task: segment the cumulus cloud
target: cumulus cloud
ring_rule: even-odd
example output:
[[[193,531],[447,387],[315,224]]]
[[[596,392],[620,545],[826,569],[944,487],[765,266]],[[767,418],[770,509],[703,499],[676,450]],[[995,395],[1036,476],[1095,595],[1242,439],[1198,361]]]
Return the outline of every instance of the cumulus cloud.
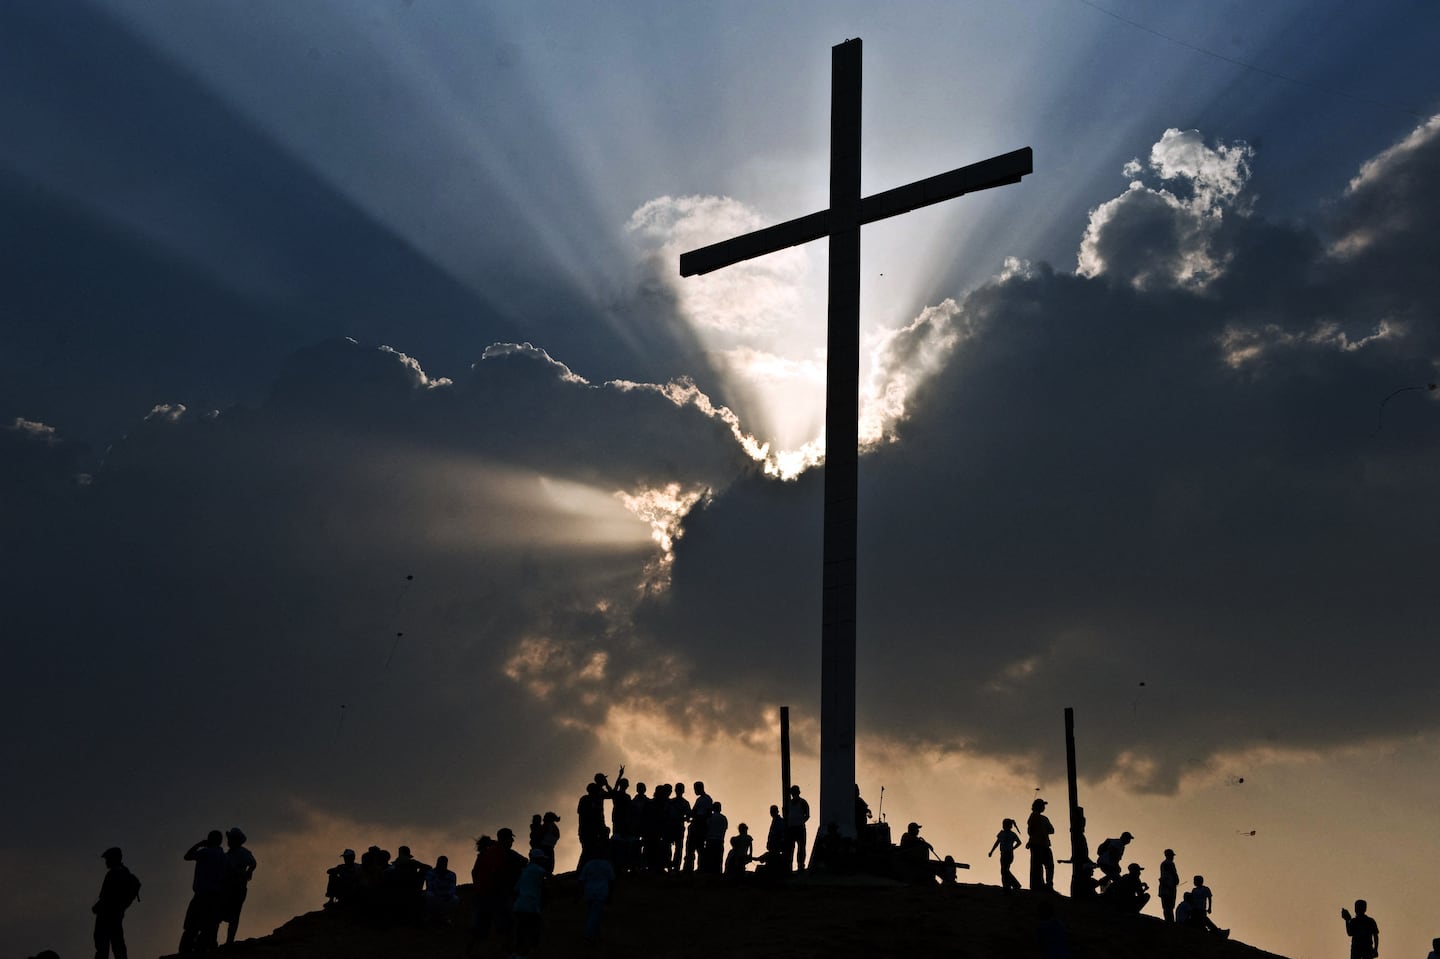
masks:
[[[1147,165],[1133,159],[1123,169],[1130,182],[1125,193],[1094,208],[1079,250],[1077,273],[1089,277],[1106,276],[1142,289],[1169,287],[1204,289],[1224,267],[1228,256],[1219,237],[1228,212],[1243,214],[1249,209],[1242,194],[1249,178],[1253,149],[1244,143],[1206,145],[1198,132],[1170,128],[1152,147]],[[1159,185],[1146,185],[1146,173]]]

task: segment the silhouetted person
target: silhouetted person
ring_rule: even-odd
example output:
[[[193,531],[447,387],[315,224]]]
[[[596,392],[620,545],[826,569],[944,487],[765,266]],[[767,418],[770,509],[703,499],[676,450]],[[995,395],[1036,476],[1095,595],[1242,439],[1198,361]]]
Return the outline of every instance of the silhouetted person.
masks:
[[[119,847],[111,847],[101,854],[107,868],[97,900],[91,911],[95,915],[94,938],[97,959],[106,959],[113,950],[115,959],[127,959],[128,953],[123,932],[123,915],[130,905],[139,898],[140,882],[123,863],[123,854]]]
[[[1227,938],[1230,930],[1218,928],[1210,918],[1206,906],[1208,901],[1209,891],[1201,883],[1199,887],[1188,890],[1183,894],[1181,902],[1176,911],[1177,924],[1201,929]]]
[[[1164,854],[1164,860],[1159,868],[1158,893],[1162,909],[1164,921],[1173,923],[1175,919],[1175,907],[1179,881],[1178,870],[1174,862],[1175,852],[1171,849],[1165,849]]]
[[[544,822],[541,814],[537,813],[532,815],[531,823],[529,827],[529,843],[527,848],[531,849],[540,848],[544,829]]]
[[[233,827],[225,833],[227,842],[225,883],[221,918],[227,924],[226,945],[232,944],[235,940],[240,914],[247,896],[249,883],[257,867],[257,862],[252,852],[245,847],[246,835],[239,827]]]
[[[548,873],[539,850],[532,849],[530,859],[517,878],[514,890],[515,954],[525,958],[539,942],[542,924],[541,917],[545,877]]]
[[[685,785],[678,781],[674,785],[666,807],[666,822],[664,839],[669,857],[668,868],[673,872],[681,870],[685,840],[685,827],[691,813],[690,801],[685,798]]]
[[[538,849],[544,854],[541,863],[545,870],[547,875],[553,874],[555,867],[555,850],[560,838],[560,830],[558,824],[560,817],[554,811],[547,811],[544,816]]]
[[[660,784],[655,788],[654,793],[646,807],[644,850],[648,870],[652,872],[661,872],[669,865],[668,845],[665,838],[668,822],[669,795],[671,788],[668,784]]]
[[[386,870],[384,880],[388,910],[392,917],[408,923],[419,923],[423,913],[423,889],[425,876],[433,867],[413,857],[409,846],[403,845],[398,848],[395,860]]]
[[[1105,839],[1097,849],[1096,861],[1104,877],[1101,881],[1102,886],[1115,881],[1121,878],[1121,863],[1126,847],[1133,839],[1132,834],[1126,831],[1119,837]]]
[[[861,796],[860,788],[857,783],[855,787],[854,812],[855,836],[858,842],[864,837],[873,814],[868,804]]]
[[[706,833],[702,850],[700,855],[699,872],[715,875],[721,875],[725,849],[725,841],[728,828],[728,819],[722,811],[722,803],[717,801],[712,804],[710,812],[706,819]]]
[[[810,818],[810,808],[808,802],[801,795],[801,788],[793,784],[790,788],[790,797],[786,811],[787,842],[789,849],[793,850],[795,869],[798,873],[805,868],[807,831],[806,826]]]
[[[637,844],[638,833],[634,810],[634,798],[628,793],[629,781],[623,777],[617,779],[611,795],[611,864],[619,871],[626,871],[633,865],[632,856]]]
[[[212,830],[205,839],[194,844],[184,855],[184,860],[195,862],[192,884],[192,899],[186,911],[178,953],[181,959],[206,954],[216,948],[218,930],[223,907],[227,861],[225,852],[222,848],[223,836],[219,830]]]
[[[1427,959],[1440,959],[1440,938],[1436,938],[1432,940],[1432,948],[1429,954],[1427,955]]]
[[[353,905],[361,884],[361,867],[356,861],[356,855],[353,849],[346,848],[341,855],[342,863],[327,870],[326,907],[338,904]]]
[[[1012,871],[1015,849],[1021,845],[1021,840],[1015,830],[1017,824],[1013,819],[1005,818],[1002,823],[1002,829],[997,835],[995,841],[986,856],[991,858],[998,848],[1000,852],[1000,870],[1003,890],[1007,893],[1022,888],[1021,884]]]
[[[1027,837],[1026,848],[1030,850],[1030,871],[1029,884],[1031,890],[1051,890],[1053,886],[1054,861],[1050,838],[1054,833],[1054,827],[1043,811],[1047,804],[1045,800],[1037,798],[1032,803],[1032,812],[1027,821]]]
[[[448,857],[442,855],[438,857],[433,868],[425,873],[423,894],[424,912],[427,919],[437,919],[448,923],[450,915],[459,903],[456,874],[448,868]]]
[[[1345,923],[1346,932],[1351,938],[1350,959],[1376,959],[1378,955],[1378,926],[1373,918],[1367,914],[1367,901],[1358,898],[1354,903],[1355,913],[1353,918],[1347,909],[1341,908],[1341,916]]]
[[[1132,862],[1124,875],[1109,884],[1102,898],[1106,903],[1123,912],[1139,913],[1151,898],[1147,892],[1147,885],[1141,881],[1140,873],[1144,867]]]
[[[610,900],[615,874],[612,865],[607,857],[597,856],[587,863],[578,876],[583,888],[583,896],[587,909],[587,916],[583,934],[587,941],[594,942],[599,938],[600,926],[606,906]]]
[[[694,782],[695,797],[691,806],[690,822],[685,845],[684,871],[689,872],[694,869],[696,859],[702,855],[708,833],[708,821],[713,809],[713,798],[709,796],[702,781]]]
[[[754,859],[753,852],[753,838],[749,833],[748,825],[741,822],[737,828],[737,834],[729,840],[730,850],[726,857],[724,865],[724,875],[732,877],[737,876],[743,876],[746,872],[746,866]]]
[[[645,783],[636,783],[636,792],[630,806],[633,824],[632,849],[628,865],[632,869],[642,869],[647,863],[647,852],[646,848],[649,832],[651,797],[647,795],[647,787]]]
[[[587,785],[586,793],[580,799],[577,805],[578,835],[581,847],[581,853],[576,869],[582,868],[589,858],[596,854],[601,831],[605,830],[604,819],[604,791],[600,782],[596,781]],[[604,776],[597,773],[597,780]]]
[[[477,839],[477,857],[471,872],[476,904],[476,913],[470,940],[470,948],[474,947],[488,936],[492,926],[505,937],[509,936],[513,927],[511,899],[517,880],[526,863],[526,859],[513,851],[514,832],[509,827],[498,830],[494,841],[483,844]]]

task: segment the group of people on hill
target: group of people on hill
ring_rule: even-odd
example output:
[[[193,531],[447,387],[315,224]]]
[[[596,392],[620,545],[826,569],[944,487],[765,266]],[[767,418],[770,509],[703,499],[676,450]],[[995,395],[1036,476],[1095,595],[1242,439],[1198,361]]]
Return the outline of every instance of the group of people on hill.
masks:
[[[617,875],[642,872],[744,875],[755,862],[761,875],[805,871],[810,808],[798,785],[790,787],[785,806],[771,805],[764,852],[757,856],[748,826],[741,822],[732,838],[722,804],[697,780],[689,799],[684,782],[659,784],[652,794],[639,782],[633,795],[622,765],[612,786],[604,773],[596,773],[576,805],[577,829],[581,850],[576,869],[586,907],[585,937],[595,939]],[[561,816],[551,811],[531,817],[527,855],[515,850],[516,834],[507,827],[478,838],[471,876],[475,897],[471,952],[493,932],[512,939],[515,955],[526,956],[538,941],[547,879],[555,874]],[[361,857],[345,848],[340,864],[327,870],[325,908],[374,919],[412,923],[450,922],[460,903],[456,877],[443,854],[431,865],[417,859],[406,845],[395,856],[373,844]],[[212,830],[182,856],[195,866],[179,949],[181,959],[205,955],[217,949],[220,923],[227,923],[226,944],[233,943],[256,861],[242,829]],[[870,824],[871,812],[855,787],[855,839],[845,835],[831,822],[810,850],[809,869],[844,872],[864,845],[882,843],[903,877],[913,881],[954,883],[958,865],[951,856],[940,858],[912,821],[896,847],[889,847],[888,826]],[[1151,900],[1139,862],[1121,866],[1134,835],[1126,831],[1101,843],[1090,861],[1083,809],[1076,806],[1073,830],[1074,897],[1091,897],[1121,912],[1140,913]],[[987,855],[999,853],[1002,888],[1009,894],[1022,888],[1011,867],[1021,845],[1030,851],[1030,890],[1053,891],[1053,825],[1045,814],[1046,800],[1034,799],[1022,842],[1016,820],[1005,818]],[[122,924],[125,912],[139,897],[141,882],[124,864],[122,850],[113,846],[102,853],[107,870],[94,908],[96,959],[128,959]],[[1228,937],[1212,920],[1213,894],[1200,874],[1182,896],[1174,849],[1166,849],[1159,867],[1158,896],[1164,921]],[[1360,899],[1354,913],[1341,909],[1353,959],[1378,957],[1378,927]],[[1440,959],[1439,938],[1430,959]]]
[[[326,899],[325,908],[351,910],[379,920],[417,924],[434,920],[448,921],[449,915],[459,904],[457,876],[448,866],[448,856],[440,855],[432,866],[414,857],[409,846],[400,844],[393,860],[389,851],[372,844],[357,862],[355,850],[347,848],[341,854],[341,863],[327,870]]]
[[[781,870],[804,869],[809,807],[798,786],[792,786],[785,812],[773,805],[764,853],[756,855],[748,824],[739,822],[735,835],[728,838],[729,824],[722,802],[710,795],[703,781],[695,781],[690,799],[684,782],[658,784],[651,794],[645,782],[636,783],[633,795],[622,765],[612,786],[605,774],[597,772],[576,805],[577,832],[581,850],[576,869],[583,869],[591,859],[606,858],[619,872],[688,873],[736,875],[745,872],[748,864],[759,861],[762,869]],[[543,851],[549,871],[554,870],[554,847],[559,838],[558,815],[550,811],[531,820],[531,848]],[[605,803],[610,803],[608,826]]]
[[[187,850],[182,859],[194,862],[191,900],[186,911],[178,952],[181,959],[205,955],[217,949],[219,928],[222,922],[227,925],[226,944],[234,942],[249,883],[257,867],[256,858],[246,846],[247,837],[241,829],[234,827],[224,832],[213,830]],[[126,911],[140,898],[141,881],[125,866],[122,849],[111,846],[102,853],[106,871],[97,900],[91,909],[95,917],[94,938],[97,959],[128,959],[128,950],[124,936],[123,922]]]

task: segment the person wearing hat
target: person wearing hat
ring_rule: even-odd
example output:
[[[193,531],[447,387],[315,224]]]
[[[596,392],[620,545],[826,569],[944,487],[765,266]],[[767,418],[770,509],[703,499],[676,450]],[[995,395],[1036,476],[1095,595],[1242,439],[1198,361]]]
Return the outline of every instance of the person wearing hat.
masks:
[[[933,882],[935,871],[931,866],[930,860],[934,853],[932,845],[920,837],[919,833],[922,827],[919,823],[911,821],[908,825],[906,831],[899,839],[899,855],[905,880],[911,882]]]
[[[1130,832],[1126,831],[1116,838],[1108,838],[1097,848],[1096,861],[1104,877],[1101,881],[1102,886],[1115,882],[1121,878],[1121,862],[1126,847],[1134,838]]]
[[[257,866],[256,858],[244,845],[247,839],[245,833],[238,827],[233,827],[225,833],[228,846],[226,854],[226,870],[221,919],[227,924],[226,945],[233,944],[238,927],[239,917],[248,893],[248,886]]]
[[[1054,828],[1044,811],[1047,805],[1045,800],[1038,798],[1032,802],[1032,812],[1027,821],[1027,839],[1026,848],[1030,850],[1030,889],[1034,891],[1043,890],[1048,891],[1053,888],[1054,861],[1050,838],[1054,833]]]
[[[1147,886],[1141,879],[1142,866],[1137,863],[1130,863],[1126,873],[1112,882],[1102,896],[1102,900],[1122,911],[1136,913],[1140,912],[1151,898],[1147,891]]]
[[[116,959],[127,959],[128,954],[122,927],[124,911],[139,897],[140,882],[123,863],[121,848],[111,847],[102,854],[107,870],[97,901],[91,909],[95,916],[94,939],[97,959],[106,959],[112,951]]]
[[[477,948],[488,936],[493,926],[506,940],[512,935],[514,917],[511,907],[511,897],[517,880],[527,861],[525,857],[514,851],[515,835],[507,826],[498,830],[494,841],[483,845],[477,840],[477,857],[471,873],[475,897],[476,913],[467,952]]]
[[[340,904],[353,905],[353,896],[359,890],[361,868],[356,861],[355,850],[347,848],[341,854],[342,863],[327,870],[326,908]]]

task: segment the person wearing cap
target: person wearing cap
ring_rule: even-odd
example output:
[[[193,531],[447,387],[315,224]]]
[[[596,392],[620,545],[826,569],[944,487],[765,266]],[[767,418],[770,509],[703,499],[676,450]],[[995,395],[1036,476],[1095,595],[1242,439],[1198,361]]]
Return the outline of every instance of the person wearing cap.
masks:
[[[513,831],[507,827],[497,831],[495,840],[482,847],[477,839],[477,857],[472,872],[476,905],[476,913],[468,951],[472,950],[488,936],[492,925],[503,936],[510,937],[513,927],[511,900],[517,880],[526,863],[526,858],[513,850],[515,839]]]
[[[1032,812],[1027,821],[1027,839],[1026,848],[1030,850],[1030,866],[1029,887],[1033,891],[1053,889],[1054,860],[1050,837],[1054,834],[1054,828],[1044,811],[1047,805],[1045,800],[1038,798],[1032,802]]]
[[[97,901],[91,909],[95,916],[94,939],[97,959],[106,959],[112,951],[116,959],[127,959],[128,954],[123,932],[123,914],[133,901],[138,898],[140,883],[123,863],[123,854],[119,847],[111,847],[101,854],[107,869]]]
[[[352,898],[360,886],[360,867],[356,860],[355,850],[347,848],[341,854],[342,863],[327,870],[326,908],[339,904],[352,904]]]
[[[257,863],[253,853],[245,847],[246,835],[239,827],[233,827],[225,833],[228,846],[226,853],[226,870],[221,919],[227,924],[226,945],[233,944],[238,927],[239,917],[248,893],[248,884],[256,869]]]
[[[1116,881],[1121,878],[1121,862],[1126,847],[1134,838],[1130,832],[1126,831],[1116,838],[1108,838],[1097,848],[1096,861],[1104,877],[1101,881],[1102,887]]]
[[[1159,868],[1159,883],[1158,890],[1164,921],[1174,923],[1175,919],[1175,911],[1176,899],[1179,883],[1178,870],[1174,861],[1175,853],[1173,849],[1165,849],[1164,854],[1164,859]]]
[[[899,839],[899,858],[902,868],[903,879],[910,882],[933,882],[933,878],[936,874],[930,863],[933,852],[932,845],[920,837],[919,832],[923,828],[919,823],[911,821],[908,825],[906,831]]]
[[[1126,873],[1112,882],[1102,895],[1102,900],[1121,911],[1139,913],[1150,900],[1146,885],[1141,879],[1142,866],[1136,863],[1130,863]]]

